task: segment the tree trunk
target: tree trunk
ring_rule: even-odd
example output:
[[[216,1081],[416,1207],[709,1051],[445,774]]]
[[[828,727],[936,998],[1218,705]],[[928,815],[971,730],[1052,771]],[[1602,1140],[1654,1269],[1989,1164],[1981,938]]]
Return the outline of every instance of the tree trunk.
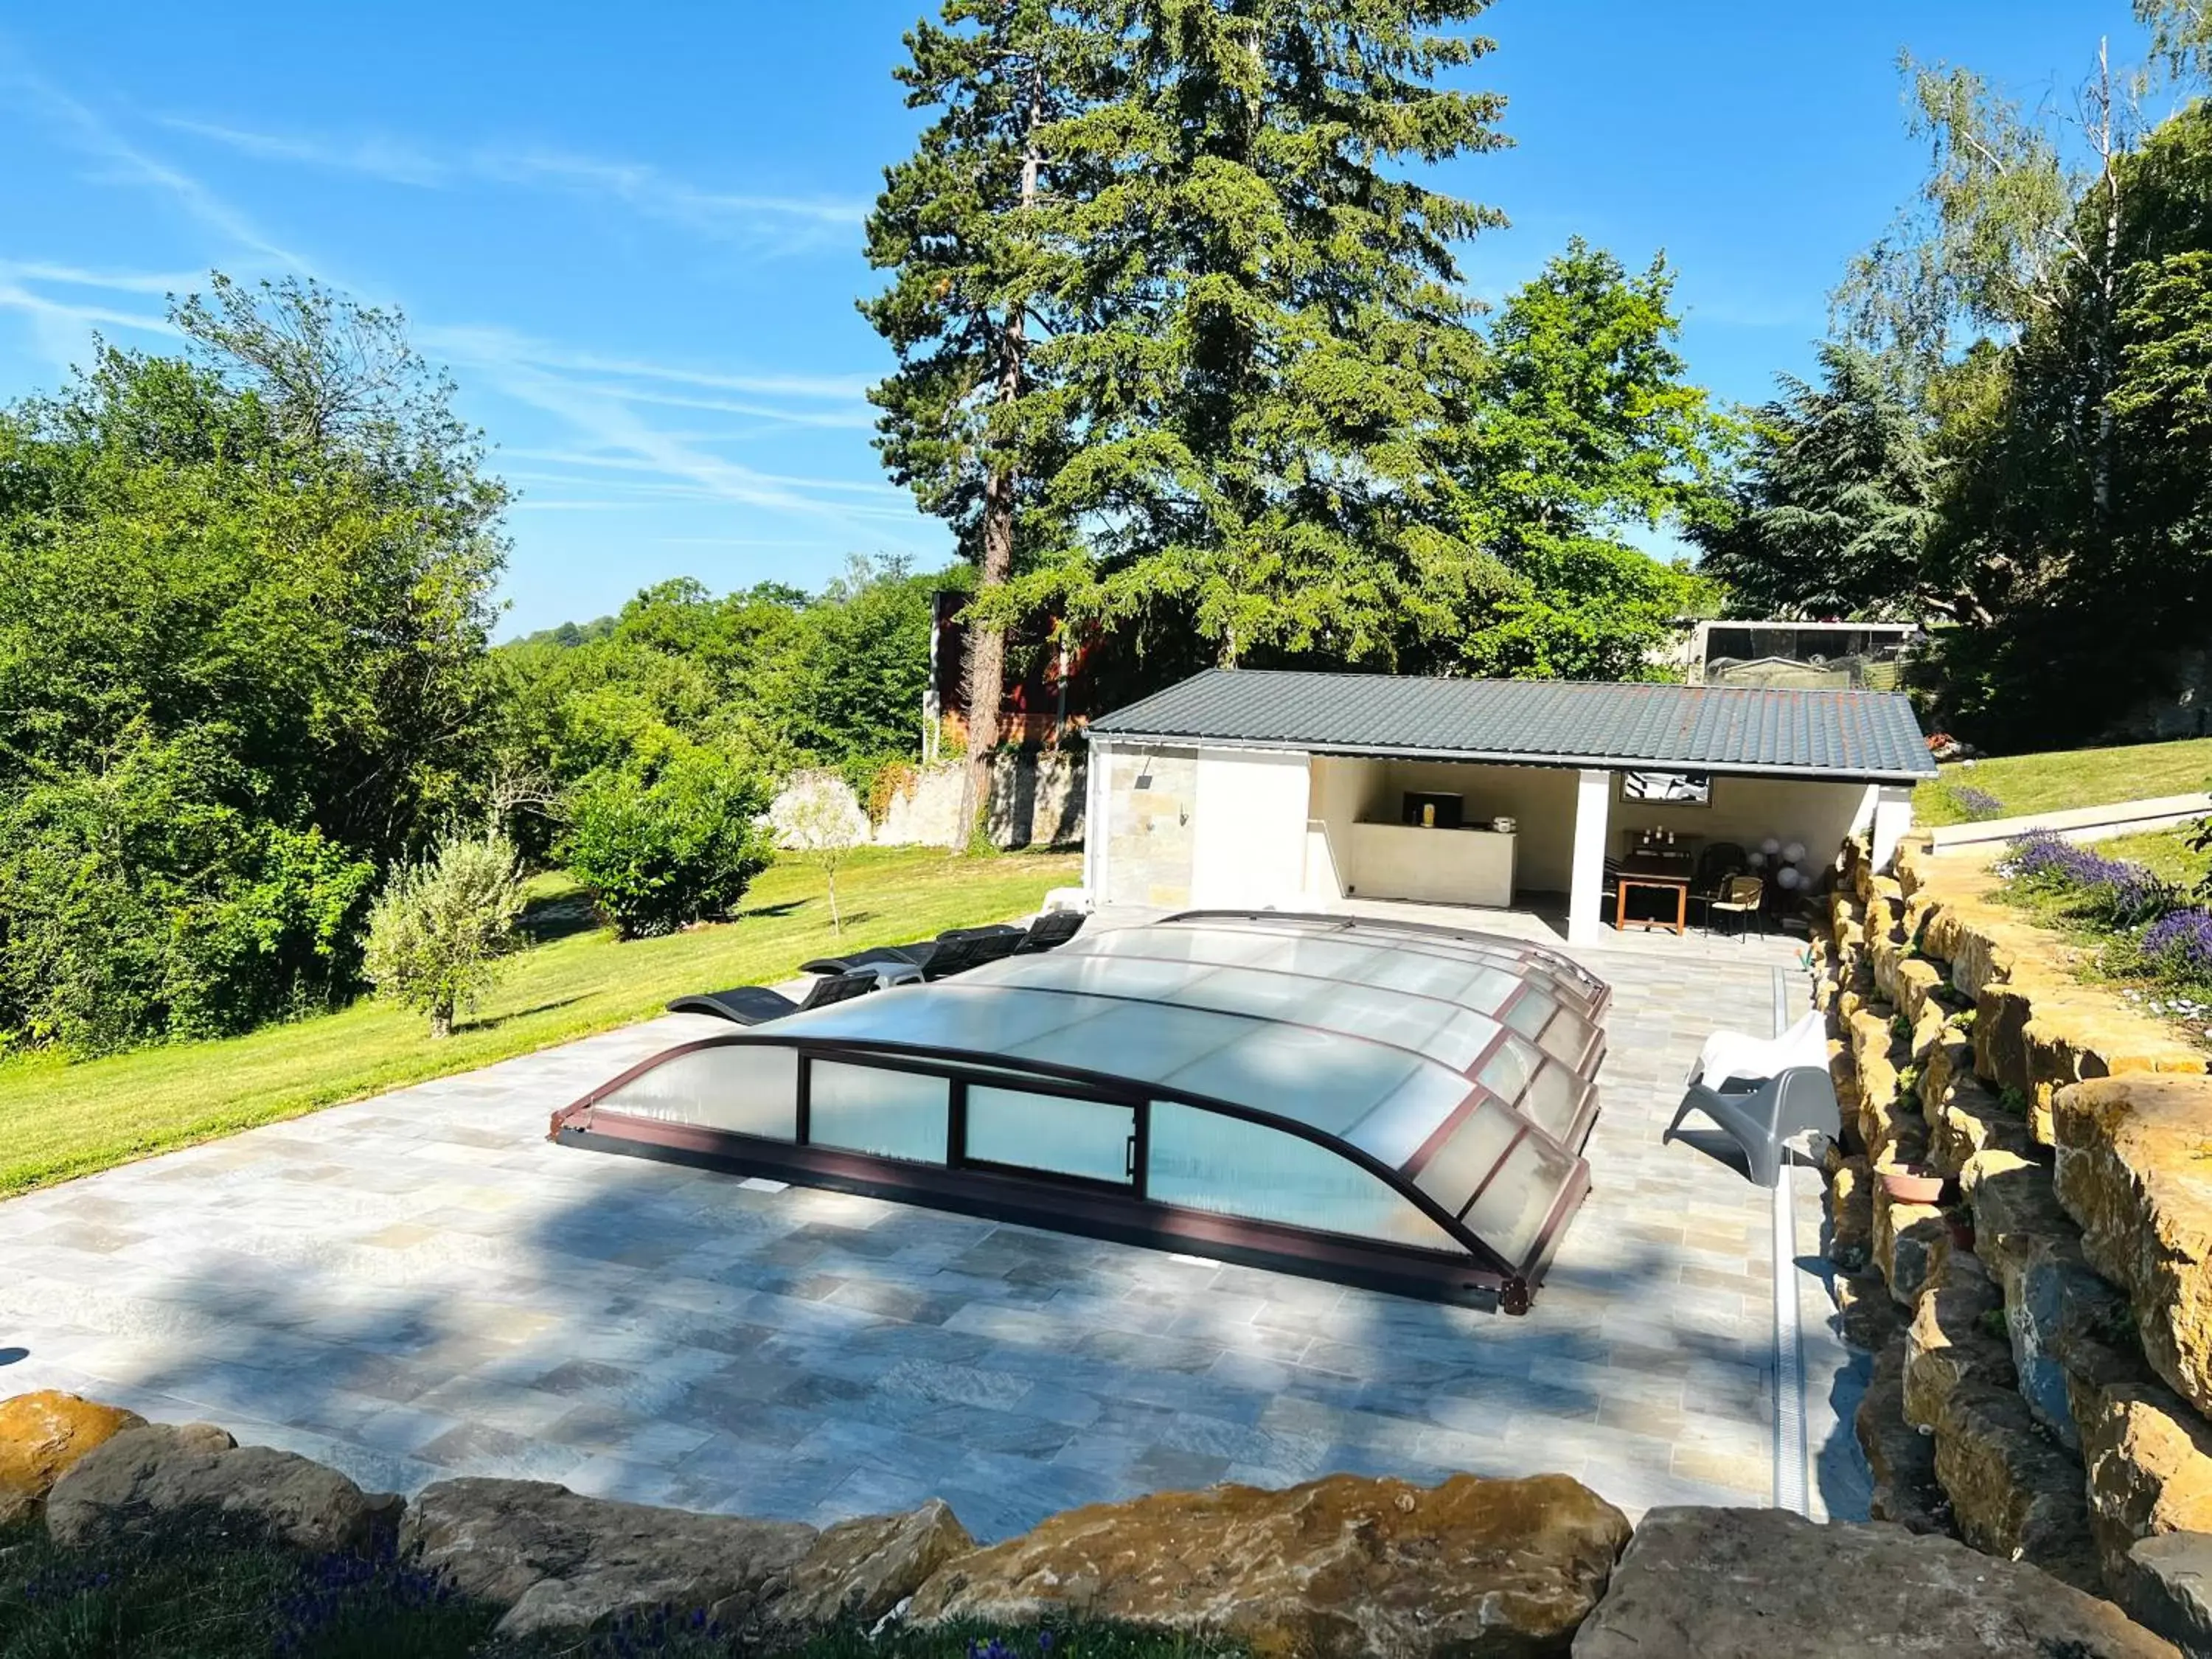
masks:
[[[1000,738],[1000,714],[1004,694],[1005,639],[1003,626],[994,618],[972,625],[965,672],[969,749],[963,792],[963,817],[970,843],[979,832],[988,837],[991,765]],[[979,598],[986,598],[1008,580],[1012,569],[1019,476],[1017,461],[1004,453],[994,455],[982,509]],[[998,400],[1003,409],[1020,398],[1026,344],[1026,307],[1022,300],[1009,300],[1001,339]],[[1042,120],[1043,90],[1041,69],[1031,69],[1026,139],[1020,190],[1020,208],[1025,212],[1033,206],[1037,187],[1040,159],[1035,136]]]
[[[836,888],[836,878],[835,866],[830,866],[827,872],[828,901],[832,915],[834,935],[842,938],[842,921],[839,912]]]
[[[2109,401],[2117,376],[2115,362],[2120,229],[2120,182],[2118,176],[2108,40],[2100,40],[2099,95],[2100,106],[2096,143],[2102,164],[2101,185],[2106,197],[2101,270],[2094,272],[2099,307],[2095,326],[2097,410],[2093,455],[2093,504],[2095,523],[2100,538],[2111,534],[2116,421]]]
[[[453,1034],[455,1012],[452,1002],[445,1002],[434,1006],[430,1012],[430,1035],[434,1041],[449,1038]]]

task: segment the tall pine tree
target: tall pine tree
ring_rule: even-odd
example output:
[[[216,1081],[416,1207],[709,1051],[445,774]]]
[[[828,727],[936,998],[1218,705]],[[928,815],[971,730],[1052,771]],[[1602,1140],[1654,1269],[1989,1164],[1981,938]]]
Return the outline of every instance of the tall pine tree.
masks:
[[[1065,417],[1035,359],[1061,323],[1054,298],[1059,265],[1049,232],[1080,186],[1078,163],[1054,152],[1057,125],[1085,106],[1104,39],[1069,21],[1051,0],[945,0],[939,23],[921,22],[905,38],[910,61],[896,72],[911,106],[938,111],[911,157],[890,168],[866,231],[870,263],[894,273],[889,288],[860,307],[898,355],[899,368],[869,394],[880,409],[878,447],[893,477],[911,489],[923,510],[947,520],[979,578],[964,677],[969,721],[966,819],[972,826],[987,802],[989,760],[998,744],[1005,673],[1005,608],[1000,602],[1021,540],[1054,544],[1062,536],[1039,498],[1066,445]]]
[[[1097,188],[1067,202],[1056,228],[1073,261],[1065,295],[1077,326],[1054,352],[1063,397],[1085,441],[1052,482],[1055,518],[1085,531],[1021,585],[1024,598],[1131,631],[1169,658],[1201,653],[1217,660],[1394,661],[1407,634],[1438,627],[1509,579],[1479,541],[1469,488],[1484,356],[1452,246],[1502,216],[1410,178],[1413,167],[1499,147],[1498,96],[1437,83],[1490,51],[1490,42],[1452,28],[1485,10],[1487,0],[1078,0],[1067,9],[1112,46],[1118,76],[1064,125],[1059,141],[1103,172]]]

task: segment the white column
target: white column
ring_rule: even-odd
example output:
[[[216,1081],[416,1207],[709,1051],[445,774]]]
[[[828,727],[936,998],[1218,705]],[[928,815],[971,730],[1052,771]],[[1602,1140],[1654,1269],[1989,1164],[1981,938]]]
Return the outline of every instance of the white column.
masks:
[[[1601,942],[1604,933],[1602,902],[1603,866],[1608,835],[1610,804],[1613,775],[1611,771],[1584,769],[1578,774],[1571,882],[1568,933],[1569,943],[1587,945]]]
[[[1909,787],[1881,786],[1873,816],[1871,854],[1874,870],[1885,874],[1890,871],[1899,841],[1910,831],[1912,822],[1912,791]]]
[[[1084,885],[1093,909],[1107,903],[1108,843],[1110,832],[1112,750],[1108,742],[1093,738],[1088,744],[1086,765],[1086,794],[1084,843]]]

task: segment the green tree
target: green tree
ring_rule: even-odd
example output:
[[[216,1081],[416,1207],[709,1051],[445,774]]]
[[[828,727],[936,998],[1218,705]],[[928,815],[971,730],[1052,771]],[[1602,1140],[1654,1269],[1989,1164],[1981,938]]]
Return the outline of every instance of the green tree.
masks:
[[[590,775],[573,793],[562,851],[569,869],[591,891],[623,939],[665,934],[700,921],[720,920],[732,913],[754,876],[771,860],[770,838],[757,822],[769,805],[769,793],[759,777],[725,755],[678,739]]]
[[[867,228],[867,258],[892,280],[860,308],[897,354],[899,368],[869,394],[880,409],[878,447],[893,477],[912,489],[921,509],[945,520],[977,574],[981,602],[971,619],[965,676],[970,737],[963,814],[971,822],[981,813],[1005,686],[1005,611],[993,603],[1015,571],[1018,543],[1030,560],[1064,543],[1064,533],[1041,503],[1066,446],[1066,414],[1054,376],[1039,373],[1039,346],[1073,324],[1054,294],[1061,267],[1050,246],[1072,206],[1087,193],[1085,157],[1060,131],[1091,96],[1102,39],[1056,0],[945,0],[940,22],[920,21],[904,39],[909,60],[895,72],[912,106],[937,112],[910,157],[890,168]]]
[[[457,1012],[471,1009],[496,979],[499,960],[511,949],[522,906],[514,848],[502,837],[448,836],[422,860],[398,866],[369,911],[364,941],[363,971],[382,997],[428,1015],[432,1038],[450,1036]]]
[[[481,769],[489,687],[483,671],[504,489],[483,473],[477,439],[450,416],[450,386],[409,349],[399,321],[302,283],[243,290],[218,277],[210,295],[174,307],[188,355],[165,358],[100,346],[89,369],[59,392],[0,414],[0,1029],[92,1049],[159,1036],[225,1032],[342,997],[356,982],[358,907],[377,863],[408,851],[471,801]]]
[[[1052,520],[1083,526],[1082,539],[1042,555],[1017,597],[1127,633],[1162,660],[1391,662],[1407,634],[1446,629],[1474,594],[1505,586],[1469,499],[1484,356],[1454,246],[1503,220],[1495,211],[1432,188],[1411,169],[1498,148],[1499,97],[1441,83],[1485,56],[1492,43],[1457,28],[1485,10],[1484,0],[1255,0],[1236,5],[1146,2],[1071,7],[1112,52],[1113,70],[1090,106],[1060,125],[1054,143],[1107,170],[1108,183],[1068,206],[1054,226],[1073,268],[1064,290],[1079,325],[1052,343],[1052,383],[1081,442],[1051,481]]]
[[[1935,580],[1927,557],[1940,482],[1929,420],[1898,387],[1881,362],[1857,347],[1831,342],[1821,348],[1819,386],[1784,375],[1782,398],[1762,410],[1729,513],[1705,525],[1698,534],[1703,572],[1727,586],[1735,615],[1814,619],[1962,619],[1975,613],[1972,602]]]
[[[1577,240],[1510,298],[1491,329],[1476,442],[1475,526],[1504,573],[1504,584],[1476,592],[1450,617],[1440,665],[1489,676],[1623,679],[1644,678],[1652,651],[1707,599],[1700,582],[1683,567],[1663,562],[1625,539],[1632,528],[1650,535],[1696,529],[1719,513],[1721,464],[1737,440],[1736,424],[1712,410],[1707,392],[1690,382],[1675,343],[1681,326],[1673,304],[1673,275],[1662,258],[1632,277],[1614,256]]]

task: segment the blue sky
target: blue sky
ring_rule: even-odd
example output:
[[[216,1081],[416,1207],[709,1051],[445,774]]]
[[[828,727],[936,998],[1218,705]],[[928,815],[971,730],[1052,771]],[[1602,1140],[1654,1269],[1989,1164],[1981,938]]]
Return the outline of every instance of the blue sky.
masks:
[[[408,313],[416,342],[460,380],[463,409],[497,445],[494,465],[520,489],[502,635],[611,611],[644,582],[691,574],[718,590],[769,578],[817,586],[854,552],[904,553],[933,567],[948,544],[879,471],[863,391],[889,358],[851,302],[876,281],[859,253],[866,204],[918,125],[889,77],[916,0],[509,5],[389,0],[370,8],[234,3],[197,9],[83,2],[0,12],[0,401],[55,385],[96,328],[126,343],[159,347],[164,292],[193,287],[212,266],[244,276],[304,272]],[[1842,261],[1880,229],[1917,179],[1923,158],[1902,136],[1893,59],[1899,49],[1974,64],[2034,100],[2068,94],[2088,68],[2100,29],[2133,50],[2125,0],[1864,0],[1856,7],[1695,0],[1500,0],[1482,25],[1500,46],[1477,80],[1509,94],[1513,150],[1447,168],[1445,186],[1505,209],[1515,222],[1468,251],[1469,283],[1495,296],[1577,233],[1639,266],[1662,246],[1679,267],[1692,373],[1726,398],[1764,398],[1777,369],[1806,367]]]

